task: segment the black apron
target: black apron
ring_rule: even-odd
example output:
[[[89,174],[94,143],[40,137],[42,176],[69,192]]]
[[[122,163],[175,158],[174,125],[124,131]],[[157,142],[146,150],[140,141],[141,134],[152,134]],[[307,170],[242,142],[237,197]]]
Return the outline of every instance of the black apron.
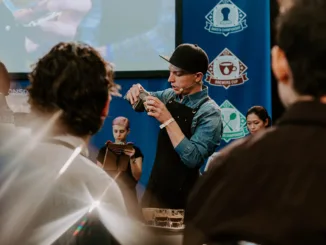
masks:
[[[199,176],[199,170],[200,166],[194,168],[190,168],[183,162],[178,154],[175,150],[167,133],[166,128],[162,128],[159,133],[157,147],[156,156],[152,171],[142,202],[143,207],[178,209],[184,209],[186,204],[187,197]],[[191,128],[193,117],[201,106],[211,98],[207,97],[194,109],[180,103],[176,102],[173,98],[169,100],[166,106],[172,116],[178,124],[185,136],[190,139],[192,135]]]

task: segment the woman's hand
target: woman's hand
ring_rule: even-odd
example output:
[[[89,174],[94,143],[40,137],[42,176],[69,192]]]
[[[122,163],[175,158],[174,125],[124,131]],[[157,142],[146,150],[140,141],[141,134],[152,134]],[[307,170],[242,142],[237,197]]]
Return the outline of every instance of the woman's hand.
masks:
[[[135,153],[135,149],[133,148],[131,149],[126,149],[124,150],[124,154],[128,155],[131,159],[133,157]]]

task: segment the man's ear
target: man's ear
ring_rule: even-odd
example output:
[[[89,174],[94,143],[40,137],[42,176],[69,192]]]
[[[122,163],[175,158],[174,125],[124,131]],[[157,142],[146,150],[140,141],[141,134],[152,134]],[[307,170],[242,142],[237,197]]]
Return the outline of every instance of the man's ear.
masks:
[[[201,72],[195,74],[195,77],[196,75],[195,82],[197,82],[198,83],[202,81],[204,76],[203,73],[199,73]]]
[[[274,46],[272,49],[272,69],[277,81],[280,82],[287,83],[289,80],[291,72],[291,70],[284,52],[279,46]]]
[[[111,95],[109,95],[104,107],[101,114],[101,117],[105,119],[108,115],[109,111],[109,108],[111,99]]]

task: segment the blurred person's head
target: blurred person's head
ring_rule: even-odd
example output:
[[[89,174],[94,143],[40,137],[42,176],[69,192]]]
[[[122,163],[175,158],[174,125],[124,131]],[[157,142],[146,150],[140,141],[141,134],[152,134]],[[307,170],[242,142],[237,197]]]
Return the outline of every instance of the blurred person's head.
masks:
[[[32,112],[46,119],[51,117],[60,110],[61,114],[53,130],[55,134],[69,134],[81,137],[92,135],[96,133],[101,127],[108,113],[110,100],[110,92],[117,92],[117,86],[113,80],[113,70],[112,65],[104,60],[95,49],[88,45],[79,43],[60,43],[55,46],[43,57],[36,63],[29,77],[31,84],[28,90],[30,94],[29,103],[30,103]]]
[[[115,141],[115,143],[125,143],[128,135],[130,132],[130,124],[128,118],[120,116],[120,117],[115,118],[112,123],[112,128],[113,134]]]
[[[283,104],[287,107],[299,100],[319,100],[325,97],[326,93],[326,70],[324,64],[324,58],[326,54],[326,28],[325,1],[316,0],[312,0],[312,2],[300,0],[294,0],[293,5],[283,13],[279,15],[277,22],[277,45],[273,47],[272,54],[272,65],[273,71],[278,82],[278,93]]]
[[[277,2],[279,6],[279,11],[281,14],[286,12],[288,10],[293,6],[295,5],[299,5],[303,6],[303,5],[307,6],[311,5],[312,6],[321,6],[326,4],[325,0],[277,0]]]
[[[10,85],[10,81],[11,81],[9,73],[5,65],[1,62],[0,63],[0,94],[2,94],[6,96],[9,94]]]
[[[264,107],[260,106],[252,106],[247,112],[246,117],[247,127],[251,134],[255,134],[263,129],[264,129],[271,126],[271,119],[267,112],[267,111]]]
[[[291,8],[295,0],[277,0],[279,7],[279,9],[280,13],[284,13],[286,11],[290,8]]]

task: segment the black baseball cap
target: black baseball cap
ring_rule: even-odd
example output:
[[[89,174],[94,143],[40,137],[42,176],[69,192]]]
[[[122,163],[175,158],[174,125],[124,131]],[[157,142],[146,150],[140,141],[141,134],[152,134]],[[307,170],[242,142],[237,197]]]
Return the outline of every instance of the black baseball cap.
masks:
[[[191,73],[195,73],[200,72],[204,74],[206,74],[207,70],[208,70],[209,60],[207,55],[205,51],[196,44],[191,44],[185,43],[187,44],[182,44],[177,47],[173,53],[171,57],[167,57],[160,55],[160,57],[164,59],[174,66],[175,66]]]

